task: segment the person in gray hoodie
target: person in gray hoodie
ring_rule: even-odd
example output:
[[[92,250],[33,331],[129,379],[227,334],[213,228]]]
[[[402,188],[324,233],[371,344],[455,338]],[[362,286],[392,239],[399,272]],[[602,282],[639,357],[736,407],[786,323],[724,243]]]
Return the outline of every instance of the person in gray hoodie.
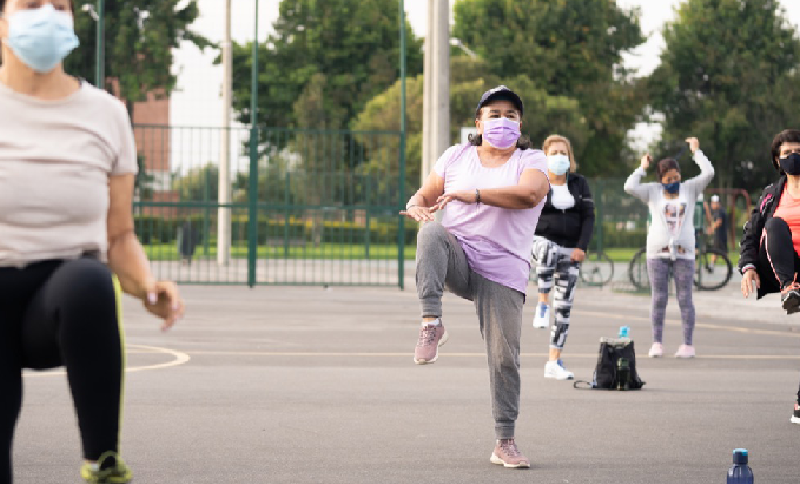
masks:
[[[657,182],[640,183],[653,159],[648,153],[642,158],[641,165],[629,177],[624,186],[626,192],[638,198],[648,205],[651,221],[647,236],[647,266],[652,292],[651,318],[653,331],[653,343],[648,355],[654,358],[663,356],[663,329],[668,297],[669,277],[671,268],[675,279],[676,293],[682,316],[683,343],[674,355],[678,358],[691,358],[695,356],[693,337],[695,313],[692,297],[695,266],[695,234],[694,219],[695,201],[712,179],[714,175],[714,169],[711,163],[699,148],[699,140],[693,137],[686,140],[701,171],[699,175],[686,181],[682,181],[680,166],[676,160],[669,158],[659,161],[656,165]]]

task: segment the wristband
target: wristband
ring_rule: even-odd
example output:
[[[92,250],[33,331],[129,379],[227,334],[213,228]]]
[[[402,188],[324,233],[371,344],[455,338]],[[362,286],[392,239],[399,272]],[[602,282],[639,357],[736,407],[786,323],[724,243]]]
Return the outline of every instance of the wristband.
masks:
[[[481,203],[481,199],[480,190],[476,188],[476,204],[480,204]]]

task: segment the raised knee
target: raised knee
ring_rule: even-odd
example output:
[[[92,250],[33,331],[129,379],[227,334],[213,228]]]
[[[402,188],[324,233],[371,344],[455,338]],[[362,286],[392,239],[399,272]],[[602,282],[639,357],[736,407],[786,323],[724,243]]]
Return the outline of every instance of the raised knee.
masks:
[[[418,233],[418,245],[431,242],[431,241],[440,240],[448,236],[447,230],[438,222],[428,222],[423,224]]]
[[[110,270],[102,262],[92,259],[78,259],[65,262],[57,271],[53,277],[58,279],[59,286],[64,288],[62,293],[65,301],[81,304],[87,301],[94,301],[101,299],[116,298]]]
[[[789,230],[789,226],[785,220],[779,217],[773,217],[768,219],[765,225],[765,230],[769,233],[782,230]]]

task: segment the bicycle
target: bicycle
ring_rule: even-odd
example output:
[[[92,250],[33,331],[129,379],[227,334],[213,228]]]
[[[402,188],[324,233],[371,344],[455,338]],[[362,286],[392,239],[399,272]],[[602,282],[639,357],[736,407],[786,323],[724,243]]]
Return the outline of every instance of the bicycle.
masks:
[[[726,253],[713,247],[707,247],[704,234],[697,229],[696,234],[695,265],[694,286],[699,290],[711,291],[721,289],[729,282],[733,274],[733,266]],[[632,258],[628,267],[629,280],[637,290],[649,290],[650,286],[646,263],[646,248],[641,248]],[[670,277],[672,277],[672,268],[670,268]]]
[[[580,273],[580,278],[582,282],[589,286],[601,287],[607,284],[613,280],[614,270],[614,266],[613,262],[607,254],[603,252],[589,252],[586,256],[581,266]]]

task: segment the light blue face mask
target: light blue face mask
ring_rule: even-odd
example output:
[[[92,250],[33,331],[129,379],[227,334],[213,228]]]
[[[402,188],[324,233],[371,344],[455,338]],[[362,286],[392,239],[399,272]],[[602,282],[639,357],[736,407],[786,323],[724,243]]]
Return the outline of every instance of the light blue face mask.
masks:
[[[570,167],[570,160],[568,156],[561,154],[556,154],[554,155],[550,155],[547,157],[548,163],[548,170],[554,174],[558,176],[563,175],[569,171]]]
[[[22,10],[16,12],[8,17],[8,37],[7,42],[16,57],[36,72],[45,73],[52,71],[67,55],[79,45],[79,41],[74,32],[73,18],[70,13],[57,11],[49,3],[38,9]]]

